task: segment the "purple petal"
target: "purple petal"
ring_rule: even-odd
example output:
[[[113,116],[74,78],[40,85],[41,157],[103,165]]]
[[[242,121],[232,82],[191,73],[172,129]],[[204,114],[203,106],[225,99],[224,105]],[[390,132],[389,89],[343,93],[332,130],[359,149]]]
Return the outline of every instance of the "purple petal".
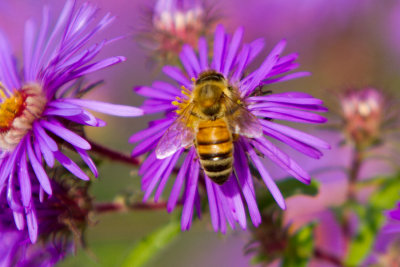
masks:
[[[135,147],[132,152],[131,155],[132,157],[136,157],[146,152],[155,146],[157,146],[156,145],[161,137],[164,133],[165,132],[159,132],[153,135],[153,136],[146,139]]]
[[[205,179],[206,186],[208,199],[210,212],[210,215],[214,231],[216,231],[216,233],[219,229],[219,218],[220,216],[218,211],[218,207],[215,194],[212,183],[214,183],[209,179]]]
[[[171,101],[174,101],[177,94],[173,95],[163,92],[160,90],[155,88],[142,86],[140,86],[134,88],[135,92],[140,95],[151,98],[160,99]]]
[[[249,58],[246,64],[246,65],[252,62],[262,50],[263,49],[265,45],[265,41],[263,38],[259,38],[250,43],[250,51]]]
[[[254,225],[257,226],[261,223],[261,216],[255,198],[255,193],[253,185],[252,178],[249,167],[247,162],[247,158],[244,152],[242,147],[239,142],[236,142],[234,152],[234,167],[237,174],[237,177],[245,199],[248,206],[249,214],[250,212],[250,217]]]
[[[159,90],[159,91],[163,91],[166,93],[171,94],[169,95],[176,97],[174,96],[180,95],[180,91],[178,88],[171,84],[165,82],[159,81],[154,81],[152,85],[153,88]]]
[[[231,174],[231,178],[225,183],[221,186],[220,187],[226,198],[230,207],[231,211],[235,218],[238,222],[242,229],[246,229],[246,216],[244,208],[243,203],[238,187],[235,177]]]
[[[38,137],[37,135],[36,141],[38,142],[40,149],[41,153],[43,156],[46,162],[46,163],[49,167],[53,167],[54,163],[54,157],[53,153],[49,147],[47,146],[46,142],[42,139],[40,135]]]
[[[322,105],[323,101],[319,99],[311,97],[298,97],[296,94],[292,95],[285,93],[287,94],[281,95],[283,94],[275,94],[264,96],[250,97],[249,96],[248,101],[266,101],[270,102],[287,103],[303,105]]]
[[[218,203],[219,201],[220,213],[226,215],[221,217],[224,218],[225,218],[228,223],[232,229],[235,229],[235,218],[233,217],[232,210],[228,207],[230,206],[227,199],[224,194],[221,190],[221,187],[215,184],[214,185],[214,191],[216,192]],[[225,233],[226,228],[223,232],[223,230],[225,228],[221,228],[221,232],[224,233]],[[225,225],[221,225],[221,227],[223,226],[227,226]]]
[[[73,174],[77,177],[81,179],[87,181],[91,179],[86,175],[86,173],[81,170],[78,165],[65,155],[59,151],[55,151],[54,154],[55,158],[67,169]]]
[[[242,40],[243,34],[243,27],[239,27],[235,32],[233,36],[232,40],[230,44],[228,53],[226,59],[223,72],[223,74],[226,78],[231,69],[233,62],[233,61],[235,58],[237,51]]]
[[[41,120],[40,123],[43,127],[52,132],[66,141],[75,146],[87,150],[91,148],[90,144],[84,139],[75,133],[61,126],[56,125],[47,121]]]
[[[183,183],[184,179],[187,174],[187,171],[190,164],[193,160],[193,158],[195,154],[194,149],[191,149],[188,153],[186,158],[183,163],[180,169],[172,189],[168,200],[167,207],[167,211],[170,212],[175,208]]]
[[[172,171],[174,166],[175,166],[177,161],[184,150],[185,149],[182,149],[178,151],[172,156],[172,158],[169,163],[168,167],[165,171],[162,177],[155,194],[154,199],[155,202],[158,202],[159,198],[161,195],[164,189],[170,175]]]
[[[245,145],[247,152],[249,155],[255,166],[259,172],[264,182],[273,196],[277,203],[283,210],[286,209],[286,205],[283,197],[279,189],[276,185],[263,165],[255,152],[245,140],[243,143]]]
[[[166,66],[162,69],[165,74],[170,77],[176,81],[181,85],[186,86],[184,87],[190,88],[191,86],[191,84],[184,75],[179,68],[171,66]]]
[[[91,158],[86,151],[77,147],[74,147],[75,149],[82,159],[87,165],[94,175],[96,177],[98,177],[98,172],[95,164]]]
[[[193,77],[197,77],[198,75],[201,71],[200,69],[200,65],[194,52],[192,47],[188,45],[184,45],[180,54],[180,58],[189,76]]]
[[[311,75],[311,72],[297,72],[295,73],[287,74],[280,77],[274,79],[268,78],[268,79],[263,81],[262,84],[269,84],[281,82],[288,81],[294,79],[300,78],[302,77],[306,77]]]
[[[245,66],[246,67],[248,60],[250,52],[250,46],[247,44],[245,44],[242,49],[237,59],[236,59],[238,63],[235,71],[231,78],[232,82],[236,83],[241,77],[243,74]]]
[[[256,110],[254,110],[254,107],[250,109],[253,109],[252,113],[257,116],[262,117],[266,117],[271,119],[291,121],[305,123],[324,123],[328,120],[327,119],[321,115],[308,112],[285,108],[271,108]]]
[[[72,104],[78,105],[85,108],[91,109],[91,110],[107,114],[117,116],[128,117],[139,116],[143,115],[143,111],[139,108],[122,105],[119,105],[102,102],[93,100],[75,99],[60,99],[60,101],[63,101]]]
[[[116,64],[122,62],[126,60],[126,58],[121,56],[117,56],[115,57],[111,57],[92,64],[87,66],[86,66],[84,71],[79,71],[79,76],[76,77],[78,77],[92,73],[105,68]]]
[[[261,138],[255,139],[252,143],[259,151],[265,155],[290,174],[292,175],[300,181],[306,184],[310,184],[310,178],[309,174],[305,171],[293,160],[287,155],[281,151],[269,141],[265,138]]]
[[[199,176],[199,171],[200,167],[198,161],[194,161],[196,162],[193,162],[190,169],[191,169],[191,173],[190,173],[188,178],[186,187],[187,193],[185,197],[183,208],[182,212],[181,225],[182,230],[187,230],[191,221],[192,217],[193,209],[195,194],[197,189],[197,185]]]
[[[222,72],[222,62],[225,44],[225,32],[224,28],[220,23],[216,28],[215,32],[214,45],[213,57],[212,66],[214,70],[218,72]]]
[[[0,79],[5,85],[7,89],[21,88],[20,83],[16,70],[15,62],[12,57],[12,52],[9,43],[4,34],[0,31]]]
[[[157,170],[155,174],[153,175],[152,176],[151,182],[149,184],[146,188],[142,188],[146,191],[145,192],[143,199],[143,202],[146,202],[152,193],[154,189],[158,183],[164,171],[169,167],[170,163],[173,158],[173,156],[170,156],[170,157],[163,159],[161,165]]]
[[[57,143],[50,137],[49,137],[45,131],[36,120],[33,125],[33,129],[35,134],[35,136],[39,137],[44,140],[48,147],[53,151],[57,151],[58,149]]]
[[[288,137],[281,133],[277,131],[270,129],[267,130],[269,131],[264,131],[264,134],[276,139],[288,145],[292,148],[310,157],[318,159],[322,157],[323,153],[317,149],[313,147],[296,140],[292,138]]]
[[[322,140],[320,139],[305,133],[298,130],[296,130],[287,126],[281,125],[271,122],[264,120],[260,120],[261,123],[264,129],[268,131],[268,129],[272,129],[280,132],[296,140],[298,140],[302,142],[311,146],[316,147],[327,149],[330,149],[330,145]]]
[[[147,138],[157,133],[157,132],[166,130],[172,123],[175,120],[169,119],[166,120],[158,124],[141,131],[133,135],[129,138],[129,142],[131,143],[135,143],[142,140]]]
[[[77,115],[82,113],[82,110],[80,109],[56,109],[48,108],[44,111],[43,115],[47,115],[61,116],[72,116]]]
[[[19,211],[13,211],[13,215],[15,224],[17,229],[21,231],[22,230],[25,228],[25,221],[23,212]]]
[[[18,176],[20,185],[21,195],[22,202],[24,207],[28,207],[30,203],[32,194],[31,191],[31,185],[30,178],[27,166],[26,150],[24,149],[23,148],[22,153],[20,158],[19,171]]]
[[[48,195],[52,195],[52,191],[49,179],[41,164],[38,161],[33,151],[30,139],[31,138],[27,138],[27,150],[29,159],[32,167],[41,186]]]
[[[37,241],[38,231],[38,224],[35,212],[34,211],[31,207],[30,209],[26,209],[26,217],[29,235],[31,242],[34,243]]]
[[[199,39],[198,46],[199,53],[201,70],[203,71],[207,69],[208,69],[208,51],[207,47],[208,45],[206,39],[203,37],[202,37]]]

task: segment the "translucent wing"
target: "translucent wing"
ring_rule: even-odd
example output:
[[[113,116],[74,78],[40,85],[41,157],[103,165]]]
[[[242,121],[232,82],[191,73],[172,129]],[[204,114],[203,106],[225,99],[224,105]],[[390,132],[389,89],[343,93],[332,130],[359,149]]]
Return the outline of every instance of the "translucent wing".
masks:
[[[193,115],[191,113],[193,108],[193,104],[189,104],[177,119],[174,121],[161,138],[156,148],[155,152],[158,159],[163,159],[170,156],[182,147],[187,147],[192,145],[195,137],[195,132],[192,126]]]
[[[257,138],[262,136],[263,132],[262,127],[257,118],[240,103],[233,101],[230,97],[225,96],[225,104],[227,109],[226,113],[226,117],[231,130],[235,134],[243,135],[249,138]]]

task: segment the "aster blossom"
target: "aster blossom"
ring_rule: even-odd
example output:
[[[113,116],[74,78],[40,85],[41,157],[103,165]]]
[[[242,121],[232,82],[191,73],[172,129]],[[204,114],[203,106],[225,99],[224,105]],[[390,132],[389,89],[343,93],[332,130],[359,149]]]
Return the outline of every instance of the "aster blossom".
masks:
[[[31,232],[26,229],[18,230],[16,227],[12,217],[13,210],[9,207],[6,199],[2,198],[0,202],[0,265],[5,267],[10,266],[53,266],[67,255],[72,253],[75,249],[75,245],[73,241],[80,241],[82,238],[82,233],[89,221],[88,216],[91,205],[91,199],[88,195],[88,184],[79,180],[65,179],[61,176],[70,175],[65,172],[59,172],[50,180],[53,191],[53,195],[45,201],[41,201],[38,197],[32,198],[39,227],[38,241],[32,244],[30,238]],[[32,195],[40,195],[40,183],[36,180],[32,180]],[[19,189],[14,192],[20,194]],[[33,175],[33,170],[30,170],[30,174]]]
[[[51,168],[57,161],[77,177],[84,180],[89,180],[88,175],[73,161],[62,152],[59,146],[60,142],[65,143],[80,156],[96,177],[97,175],[96,167],[86,151],[91,148],[89,142],[72,130],[72,126],[87,126],[101,127],[106,123],[92,115],[87,109],[118,116],[136,116],[142,114],[140,109],[78,98],[87,89],[79,85],[78,79],[89,74],[125,60],[123,57],[112,57],[93,62],[94,58],[109,41],[106,40],[87,46],[92,37],[112,22],[114,18],[108,14],[98,21],[96,19],[97,8],[86,3],[78,8],[74,0],[68,0],[65,5],[55,25],[50,25],[50,12],[46,6],[43,10],[43,18],[41,26],[37,28],[33,21],[27,21],[25,30],[23,71],[17,69],[11,48],[4,34],[0,31],[0,79],[1,85],[0,96],[2,101],[0,105],[0,150],[2,157],[0,161],[0,183],[1,197],[7,197],[7,202],[11,209],[17,228],[22,231],[27,223],[32,243],[36,241],[38,227],[32,199],[32,181],[37,179],[40,184],[39,196],[42,200],[45,194],[52,195],[52,187],[45,169],[46,165]]]
[[[199,38],[203,35],[207,36],[211,34],[215,26],[216,16],[212,10],[208,7],[204,1],[200,0],[158,0],[150,11],[150,15],[145,24],[144,28],[138,36],[142,39],[142,43],[153,51],[152,59],[161,60],[161,63],[167,63],[172,64],[178,61],[178,55],[182,47],[185,43],[196,47]]]
[[[137,93],[148,98],[141,107],[146,114],[165,112],[165,118],[153,121],[149,124],[149,128],[131,136],[130,142],[139,143],[132,152],[133,157],[149,152],[138,173],[143,176],[141,185],[144,192],[144,201],[147,201],[155,190],[154,201],[158,201],[172,172],[180,157],[187,151],[187,154],[179,170],[168,201],[167,210],[172,211],[178,202],[183,187],[183,193],[180,200],[183,204],[181,226],[183,230],[189,229],[192,221],[194,207],[200,213],[200,194],[199,187],[204,185],[208,199],[212,224],[215,231],[225,232],[228,223],[234,229],[237,222],[244,230],[246,225],[245,202],[248,208],[252,222],[256,226],[260,224],[261,218],[255,198],[255,191],[248,161],[251,161],[280,207],[285,209],[285,203],[282,195],[263,164],[259,152],[265,156],[302,182],[309,183],[311,178],[300,166],[264,136],[272,137],[313,158],[318,158],[323,155],[319,148],[326,149],[330,146],[322,140],[286,126],[274,122],[271,120],[285,120],[306,123],[322,123],[326,121],[324,117],[306,111],[326,111],[322,101],[304,93],[295,92],[263,95],[261,86],[309,75],[307,72],[286,73],[298,67],[296,61],[297,53],[281,57],[286,41],[281,41],[275,46],[259,68],[245,76],[247,66],[254,60],[264,47],[264,42],[261,38],[240,48],[244,30],[240,28],[231,36],[227,35],[222,25],[218,25],[215,34],[213,46],[213,56],[210,63],[206,38],[200,38],[198,45],[198,56],[190,45],[184,45],[180,57],[184,72],[179,67],[167,66],[163,68],[164,73],[175,81],[175,84],[157,81],[149,87],[145,86],[134,88]],[[221,74],[229,85],[239,92],[241,105],[257,119],[264,134],[256,138],[251,138],[241,135],[234,142],[233,171],[229,179],[220,186],[206,176],[201,167],[195,146],[182,147],[165,159],[158,159],[155,149],[160,139],[177,118],[176,113],[182,112],[181,107],[185,102],[190,101],[188,97],[194,88],[194,81],[203,73],[210,70]],[[180,91],[181,86],[185,89]]]

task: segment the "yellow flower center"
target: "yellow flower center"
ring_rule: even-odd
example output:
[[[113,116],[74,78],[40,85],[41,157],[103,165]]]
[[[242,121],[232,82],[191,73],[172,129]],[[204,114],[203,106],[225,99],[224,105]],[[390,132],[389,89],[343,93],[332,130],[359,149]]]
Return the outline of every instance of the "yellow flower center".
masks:
[[[6,94],[5,94],[4,90],[5,89],[0,87],[0,96],[2,100],[2,102],[0,105],[0,131],[4,131],[8,130],[11,126],[14,119],[16,117],[21,114],[21,112],[24,107],[24,97],[19,91],[15,90],[13,95],[9,96],[8,98]]]
[[[35,83],[27,84],[18,90],[14,90],[12,94],[0,83],[0,97],[2,101],[0,104],[0,151],[12,151],[19,143],[22,139],[32,128],[33,122],[37,119],[41,117],[47,102],[47,100],[40,85]]]

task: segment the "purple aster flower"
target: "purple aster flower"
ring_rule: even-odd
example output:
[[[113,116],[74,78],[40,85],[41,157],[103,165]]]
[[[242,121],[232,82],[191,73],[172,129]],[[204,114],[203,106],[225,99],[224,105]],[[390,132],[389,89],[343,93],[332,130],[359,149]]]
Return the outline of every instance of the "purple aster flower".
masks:
[[[192,221],[194,206],[200,216],[200,187],[204,187],[208,198],[212,223],[214,230],[225,232],[227,223],[234,229],[236,222],[244,229],[246,225],[245,202],[248,208],[252,222],[256,226],[260,224],[261,218],[255,198],[255,191],[249,163],[257,169],[260,176],[281,208],[285,210],[285,200],[264,165],[262,158],[265,156],[302,182],[309,183],[311,178],[298,164],[271,142],[269,138],[276,139],[313,158],[319,158],[323,155],[318,148],[328,149],[329,145],[323,141],[300,131],[277,123],[271,120],[283,120],[306,123],[322,123],[326,121],[324,117],[307,111],[327,111],[322,105],[322,101],[307,94],[294,92],[264,95],[261,86],[309,75],[309,72],[286,73],[298,67],[296,53],[281,57],[286,41],[279,42],[256,70],[248,73],[246,68],[257,56],[264,46],[264,41],[259,39],[249,44],[244,44],[240,49],[243,33],[243,28],[237,29],[233,36],[226,34],[223,26],[219,25],[215,32],[213,58],[209,62],[206,39],[201,37],[198,44],[199,50],[198,56],[190,45],[184,45],[179,59],[184,67],[184,73],[178,67],[168,66],[163,68],[164,73],[174,80],[174,84],[158,81],[149,86],[134,88],[137,93],[148,98],[141,107],[146,114],[165,112],[165,118],[150,122],[149,128],[131,136],[130,142],[139,143],[132,152],[133,157],[149,152],[138,173],[142,176],[142,188],[145,193],[143,201],[147,201],[155,190],[154,201],[158,201],[172,172],[180,156],[188,152],[179,170],[168,201],[167,210],[172,212],[180,197],[183,207],[181,226],[183,230],[189,229]],[[196,134],[198,129],[194,126],[197,106],[193,106],[193,90],[207,79],[213,82],[225,83],[224,92],[217,101],[224,101],[225,107],[229,103],[236,108],[231,113],[227,112],[223,116],[233,116],[238,109],[246,117],[230,129],[234,147],[228,152],[233,158],[233,166],[231,161],[226,163],[232,170],[228,180],[219,184],[208,178],[199,159],[204,160],[193,144],[197,139]],[[186,122],[176,124],[183,117],[176,114],[188,114]],[[211,160],[220,160],[225,158],[217,156]],[[182,139],[176,138],[172,133],[178,134]],[[215,122],[223,119],[215,117]],[[206,169],[208,174],[214,170]],[[209,77],[204,73],[213,73]],[[167,150],[161,152],[160,147]],[[227,118],[228,123],[232,122]]]
[[[184,44],[189,44],[196,48],[199,37],[203,35],[210,35],[215,27],[215,16],[213,11],[207,7],[204,1],[200,0],[158,0],[155,4],[150,13],[149,20],[146,24],[145,28],[139,36],[146,48],[151,48],[153,52],[152,58],[167,62],[177,62],[178,56]]]
[[[0,32],[0,78],[1,86],[0,95],[1,99],[0,110],[0,150],[2,157],[0,161],[0,190],[6,192],[8,203],[11,209],[18,229],[24,229],[25,216],[29,228],[31,241],[35,243],[36,237],[37,221],[32,205],[32,182],[37,179],[40,183],[40,196],[42,200],[45,193],[52,195],[52,187],[44,166],[53,167],[56,160],[78,178],[89,181],[87,174],[81,168],[62,152],[57,142],[66,142],[73,151],[74,149],[97,177],[96,167],[86,151],[90,149],[90,144],[82,137],[70,129],[73,125],[104,126],[106,123],[92,115],[87,109],[118,116],[137,116],[143,112],[135,108],[75,98],[84,93],[86,89],[79,86],[77,79],[101,69],[123,61],[124,57],[113,57],[94,62],[94,58],[109,41],[105,40],[85,48],[94,35],[112,22],[113,18],[108,14],[99,21],[95,21],[96,8],[85,3],[75,11],[76,1],[68,0],[65,5],[55,25],[51,27],[49,9],[44,7],[42,24],[38,29],[32,21],[26,23],[25,36],[23,72],[18,70],[9,44],[4,34]],[[20,194],[14,193],[17,188],[21,189]],[[34,173],[27,172],[31,166]]]
[[[37,222],[38,227],[34,228],[34,223],[28,220],[26,224],[31,224],[30,232],[26,228],[21,230],[17,229],[11,215],[15,213],[15,208],[23,209],[22,206],[10,208],[7,199],[2,196],[0,203],[0,266],[52,266],[69,254],[73,251],[75,247],[74,240],[81,242],[82,238],[82,233],[88,223],[88,215],[91,209],[91,199],[88,194],[88,183],[62,179],[63,172],[56,172],[59,174],[50,181],[53,191],[53,195],[45,201],[40,201],[39,196],[41,187],[38,181],[32,180],[32,195],[36,196],[32,200],[30,209],[34,211],[36,215],[34,218]],[[36,234],[38,238],[36,243],[31,243],[32,238],[36,238]],[[19,195],[23,193],[19,190],[15,190],[14,193]],[[29,169],[29,173],[34,176],[33,169]],[[31,232],[33,227],[39,234]]]
[[[370,266],[373,264],[381,264],[383,266],[392,266],[388,263],[399,262],[398,250],[400,243],[400,201],[396,208],[392,210],[386,212],[387,219],[384,225],[378,233],[374,245],[373,250],[365,261],[363,266]]]

